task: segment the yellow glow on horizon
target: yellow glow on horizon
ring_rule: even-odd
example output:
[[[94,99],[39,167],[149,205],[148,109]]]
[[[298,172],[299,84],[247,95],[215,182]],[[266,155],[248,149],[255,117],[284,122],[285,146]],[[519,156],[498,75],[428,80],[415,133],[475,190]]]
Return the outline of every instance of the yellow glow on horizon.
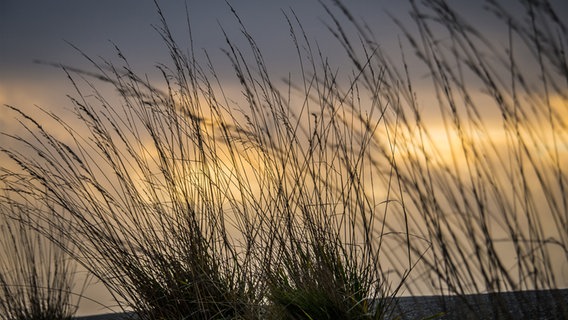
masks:
[[[547,162],[546,158],[553,157],[554,152],[558,151],[558,156],[561,163],[566,161],[568,134],[565,127],[562,129],[557,126],[554,133],[550,124],[542,124],[536,132],[521,128],[520,138],[516,137],[515,133],[497,124],[479,128],[463,128],[461,132],[454,128],[447,128],[442,125],[433,125],[422,130],[411,130],[407,128],[399,129],[398,137],[396,143],[395,155],[401,160],[412,159],[431,166],[463,168],[468,162],[473,160],[474,152],[488,159],[498,155],[509,156],[513,153],[518,151],[518,139],[522,140],[533,155],[537,155],[542,161]]]

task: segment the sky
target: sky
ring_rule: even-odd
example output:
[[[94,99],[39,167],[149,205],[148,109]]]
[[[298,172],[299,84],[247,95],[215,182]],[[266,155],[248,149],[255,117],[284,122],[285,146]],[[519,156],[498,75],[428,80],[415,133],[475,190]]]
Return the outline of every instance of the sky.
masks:
[[[153,1],[149,0],[54,1],[2,0],[0,4],[0,102],[11,104],[50,103],[53,93],[64,89],[66,80],[61,71],[44,65],[37,65],[34,61],[41,60],[75,66],[86,66],[85,60],[68,43],[72,44],[92,57],[116,58],[112,42],[119,47],[134,66],[145,72],[151,72],[154,64],[167,60],[167,53],[158,34],[152,27],[160,24]],[[293,8],[300,17],[311,37],[316,38],[323,44],[332,41],[331,36],[323,27],[321,20],[327,18],[316,1],[234,1],[234,7],[259,44],[276,63],[273,67],[285,71],[294,58],[286,22],[281,11]],[[229,34],[237,35],[237,24],[228,7],[223,0],[188,1],[189,14],[196,48],[208,50],[212,56],[222,58],[219,49],[225,45],[221,28],[225,29]],[[175,0],[161,2],[162,9],[182,45],[187,43],[187,32],[184,1]],[[376,22],[388,19],[384,13],[385,1],[360,0],[352,8],[365,19]],[[390,5],[388,10],[399,9]],[[57,90],[52,90],[50,86],[57,86]],[[387,34],[389,39],[395,34]]]
[[[33,62],[37,60],[89,69],[89,64],[71,44],[96,60],[101,58],[116,59],[114,44],[118,46],[136,70],[142,73],[151,73],[156,71],[154,67],[157,63],[168,61],[168,53],[153,25],[157,27],[160,23],[153,0],[107,0],[87,1],[65,0],[34,1],[30,0],[0,0],[0,104],[14,105],[29,111],[34,104],[56,111],[72,107],[65,95],[74,91],[66,76],[60,69]],[[299,17],[309,37],[317,40],[326,53],[341,64],[343,53],[323,24],[330,21],[317,0],[247,0],[243,1],[230,1],[265,55],[270,70],[278,76],[285,77],[297,59],[282,10],[289,13],[292,8]],[[222,66],[224,57],[219,48],[225,47],[222,29],[235,39],[239,39],[238,24],[224,0],[195,1],[164,0],[159,2],[165,16],[181,45],[187,45],[187,33],[185,3],[187,3],[195,48],[207,50]],[[351,0],[349,6],[355,16],[367,22],[385,49],[397,59],[398,41],[403,36],[385,12],[390,13],[407,21],[408,4],[404,1],[372,0]],[[486,13],[472,7],[472,1],[449,1],[462,9],[469,20],[480,22],[483,28],[492,29],[493,23]],[[568,1],[555,1],[559,12],[568,22]],[[12,120],[0,113],[0,131],[12,126]],[[98,306],[91,305],[80,310],[80,314],[96,313]]]
[[[0,103],[15,105],[22,107],[33,104],[57,108],[66,103],[65,93],[69,93],[69,83],[61,70],[33,62],[39,60],[78,67],[84,67],[89,65],[71,44],[93,58],[115,59],[116,55],[113,44],[117,45],[137,71],[144,73],[155,72],[154,64],[168,61],[168,55],[160,37],[153,27],[160,25],[154,2],[150,0],[119,0],[80,1],[58,0],[42,1],[20,0],[0,0]],[[310,39],[316,39],[326,54],[342,63],[345,57],[342,51],[323,24],[330,21],[317,0],[284,0],[274,1],[249,0],[245,1],[230,1],[264,53],[272,72],[279,76],[285,76],[296,59],[283,11],[289,13],[291,8],[298,15]],[[207,50],[217,63],[227,62],[219,49],[225,46],[222,28],[235,40],[241,39],[236,21],[224,0],[194,1],[187,1],[195,48]],[[368,23],[381,45],[395,57],[399,56],[398,41],[403,35],[387,15],[387,11],[398,18],[408,21],[408,3],[404,1],[370,0],[349,1],[349,7],[357,18]],[[185,0],[170,0],[159,3],[181,46],[188,45],[185,5]],[[466,17],[491,30],[495,20],[469,1],[452,1]],[[568,4],[558,1],[560,8],[558,12],[568,12]]]

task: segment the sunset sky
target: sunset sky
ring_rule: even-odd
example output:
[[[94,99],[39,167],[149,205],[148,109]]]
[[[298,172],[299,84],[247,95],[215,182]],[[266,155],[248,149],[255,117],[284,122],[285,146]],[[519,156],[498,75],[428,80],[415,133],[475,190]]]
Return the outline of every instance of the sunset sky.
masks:
[[[152,26],[160,26],[160,20],[152,0],[106,0],[88,1],[54,0],[35,1],[29,0],[0,0],[0,105],[6,104],[16,106],[29,111],[34,104],[56,112],[73,108],[65,94],[73,94],[73,89],[66,76],[60,69],[34,62],[38,60],[89,70],[93,68],[70,44],[78,48],[98,62],[102,58],[117,62],[117,55],[113,44],[117,44],[137,73],[156,74],[155,65],[162,62],[169,63],[168,51],[158,33]],[[243,0],[230,2],[265,55],[269,69],[276,79],[284,78],[297,67],[297,59],[283,11],[290,14],[292,8],[300,19],[310,39],[316,41],[331,60],[332,65],[346,72],[352,69],[340,47],[325,27],[331,20],[316,0]],[[180,45],[188,48],[185,2],[187,2],[195,49],[205,49],[219,66],[227,66],[227,60],[220,49],[226,47],[222,29],[226,31],[233,40],[243,41],[238,24],[224,0],[212,0],[204,1],[162,0],[160,5]],[[387,11],[412,25],[407,13],[409,7],[407,1],[369,0],[346,1],[354,16],[367,22],[384,50],[393,56],[393,61],[400,61],[399,39],[404,37],[386,13]],[[468,20],[479,24],[483,30],[496,37],[503,36],[503,30],[491,31],[498,24],[493,16],[466,0],[453,1]],[[553,1],[559,15],[568,21],[568,1]],[[0,113],[0,131],[9,131],[14,124],[12,119]],[[100,307],[92,304],[80,310],[80,314],[98,313]],[[234,81],[236,89],[239,84],[229,70],[218,70],[229,82]],[[0,143],[6,143],[7,139],[0,137]]]
[[[17,105],[36,104],[56,106],[65,100],[64,95],[70,91],[66,78],[60,70],[48,66],[35,64],[34,59],[80,67],[89,65],[67,42],[71,43],[92,57],[117,58],[111,41],[120,48],[133,66],[141,72],[153,72],[155,63],[168,61],[167,52],[158,34],[152,26],[159,26],[160,22],[153,1],[149,0],[95,1],[21,1],[8,0],[0,2],[0,102]],[[234,2],[234,7],[259,44],[275,73],[287,74],[289,66],[295,58],[286,22],[281,11],[293,8],[300,18],[310,37],[319,41],[323,47],[335,48],[339,52],[325,52],[332,56],[340,56],[339,48],[332,41],[332,37],[323,27],[322,20],[330,21],[316,1],[288,1],[248,1]],[[216,59],[225,60],[218,50],[225,46],[221,27],[237,39],[239,35],[236,19],[232,16],[229,7],[221,0],[206,1],[187,1],[196,49],[205,49]],[[352,5],[353,12],[375,26],[378,36],[386,42],[395,44],[398,33],[385,14],[383,8],[397,13],[403,5],[388,5],[386,1],[364,0]],[[162,8],[181,45],[187,45],[187,32],[184,1],[162,1]]]
[[[93,71],[93,66],[71,46],[74,46],[99,63],[104,59],[120,64],[114,46],[118,46],[133,68],[140,75],[157,76],[156,64],[170,62],[167,50],[155,27],[160,27],[160,20],[153,0],[51,1],[27,1],[5,0],[0,3],[0,103],[16,106],[26,111],[37,105],[57,113],[72,107],[66,95],[74,95],[73,87],[61,69],[35,62],[39,60]],[[333,23],[318,1],[256,1],[231,1],[233,6],[263,53],[272,77],[278,81],[299,72],[296,54],[284,14],[290,15],[292,9],[298,15],[310,41],[316,41],[339,74],[349,74],[353,68],[343,50],[324,25]],[[238,45],[247,49],[237,21],[224,0],[206,1],[187,1],[195,49],[202,64],[206,63],[202,50],[207,50],[223,79],[226,90],[235,98],[240,95],[240,87],[221,49],[227,47],[222,30]],[[348,2],[353,15],[368,24],[382,49],[391,56],[393,62],[400,64],[400,42],[409,62],[415,90],[426,106],[434,99],[431,87],[421,89],[420,81],[427,80],[425,70],[413,63],[411,50],[399,28],[392,21],[387,12],[398,18],[412,31],[415,24],[409,19],[409,4],[405,1],[360,0]],[[483,10],[483,6],[469,1],[452,1],[465,19],[476,26],[499,45],[506,40],[506,29],[494,15]],[[159,4],[181,48],[189,48],[185,1],[163,1]],[[553,1],[559,15],[568,19],[568,1]],[[3,115],[0,119],[0,127],[7,129],[16,124]],[[506,5],[510,3],[511,13],[520,8],[514,1],[502,1]],[[329,7],[341,18],[339,11],[329,0]],[[0,138],[0,143],[5,143],[5,138]]]
[[[66,103],[65,94],[70,92],[70,86],[64,74],[56,68],[34,63],[35,59],[83,68],[90,65],[67,42],[72,44],[96,60],[100,57],[112,60],[117,58],[112,43],[119,47],[136,70],[142,73],[155,72],[154,64],[168,61],[167,52],[158,34],[151,26],[159,26],[160,22],[152,0],[50,1],[27,1],[5,0],[0,2],[0,103],[21,106],[36,104],[51,108],[57,108]],[[297,60],[282,10],[290,14],[290,7],[297,13],[310,39],[316,40],[339,68],[346,57],[323,24],[331,21],[317,1],[264,1],[256,0],[231,2],[264,53],[270,69],[276,76],[285,77]],[[226,61],[219,49],[226,47],[221,28],[225,29],[234,40],[241,40],[236,22],[224,0],[187,1],[195,48],[207,50],[218,64]],[[398,41],[403,35],[384,11],[389,12],[404,21],[408,21],[408,5],[405,1],[360,0],[348,2],[354,16],[368,23],[383,49],[395,57],[400,55]],[[160,3],[165,15],[181,46],[187,45],[187,31],[184,1],[177,0]],[[466,18],[489,31],[496,26],[495,18],[469,1],[454,1]],[[555,0],[560,15],[568,16],[568,2]],[[495,28],[494,35],[500,34]]]

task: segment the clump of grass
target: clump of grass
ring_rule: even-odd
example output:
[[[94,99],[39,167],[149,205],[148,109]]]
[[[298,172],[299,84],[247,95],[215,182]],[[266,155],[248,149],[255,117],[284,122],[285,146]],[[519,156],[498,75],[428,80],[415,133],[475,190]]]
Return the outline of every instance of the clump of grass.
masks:
[[[56,228],[47,227],[53,240],[46,238],[34,229],[38,222],[31,221],[30,211],[37,210],[31,204],[17,204],[13,201],[6,201],[0,201],[0,319],[13,320],[31,320],[70,319],[75,313],[81,298],[81,293],[76,293],[76,264],[69,257],[62,247],[53,241],[67,243]]]
[[[247,63],[242,53],[228,42],[232,49],[227,52],[250,105],[243,113],[247,114],[246,141],[255,147],[255,157],[264,169],[254,180],[261,182],[261,205],[256,213],[266,218],[261,225],[262,233],[259,243],[269,250],[263,252],[261,267],[268,286],[268,297],[274,317],[287,319],[382,318],[389,314],[389,297],[396,293],[396,287],[390,292],[388,279],[383,276],[379,259],[382,238],[378,216],[383,212],[378,209],[382,201],[372,191],[374,182],[367,176],[374,168],[368,157],[374,145],[369,141],[380,123],[385,107],[379,100],[365,107],[360,102],[376,92],[359,92],[360,74],[356,73],[344,88],[337,80],[337,75],[326,62],[325,55],[309,42],[298,18],[292,12],[286,16],[291,32],[292,40],[298,54],[300,77],[296,84],[287,79],[288,91],[295,90],[297,95],[282,95],[271,80],[259,49],[243,24],[239,21],[254,57],[253,63]],[[261,82],[250,74],[258,74]]]
[[[273,80],[260,50],[244,23],[234,14],[249,47],[240,49],[228,36],[226,52],[244,99],[228,97],[208,53],[200,64],[190,39],[188,55],[176,43],[158,6],[162,24],[158,29],[172,58],[170,65],[157,65],[163,81],[156,83],[136,74],[118,48],[119,63],[96,62],[85,55],[97,72],[91,74],[64,67],[77,92],[72,99],[81,128],[49,111],[39,109],[69,135],[60,139],[15,106],[5,108],[18,117],[30,136],[11,136],[16,147],[2,149],[23,171],[9,173],[21,178],[9,183],[11,192],[40,199],[41,205],[33,213],[40,221],[57,221],[58,229],[78,251],[74,257],[108,287],[122,305],[133,309],[143,319],[170,318],[280,318],[303,319],[349,318],[378,319],[390,316],[390,297],[399,291],[456,294],[554,288],[563,280],[556,263],[568,261],[568,231],[563,148],[567,146],[566,121],[551,102],[556,96],[566,101],[567,62],[561,53],[566,44],[566,29],[550,7],[524,3],[531,27],[527,28],[493,1],[489,8],[504,20],[510,44],[502,50],[490,45],[490,40],[464,21],[446,2],[432,0],[422,6],[410,1],[417,35],[401,24],[406,40],[427,71],[441,122],[441,139],[425,117],[425,103],[415,91],[415,80],[407,65],[405,48],[400,66],[390,61],[367,28],[360,24],[338,0],[339,14],[324,4],[332,23],[329,28],[345,50],[354,70],[341,76],[309,39],[293,12],[286,16],[298,57],[298,74],[290,75],[283,86]],[[521,40],[541,77],[535,80],[518,61],[516,41]],[[92,75],[117,91],[119,100],[109,100],[86,75]],[[504,140],[498,142],[486,113],[498,114]],[[357,49],[339,15],[346,16],[362,46]],[[486,99],[479,99],[478,88],[486,93]]]
[[[222,85],[210,60],[204,70],[190,49],[190,56],[184,55],[172,37],[162,13],[158,8],[163,24],[159,30],[172,57],[172,68],[162,64],[157,67],[163,77],[163,89],[136,74],[119,50],[122,66],[91,61],[101,79],[119,91],[120,104],[110,103],[88,79],[83,83],[67,69],[70,78],[77,91],[77,98],[72,98],[76,113],[86,131],[81,132],[53,112],[42,111],[69,134],[68,142],[56,137],[16,107],[7,107],[21,119],[31,138],[11,137],[33,157],[24,157],[24,151],[2,149],[23,169],[23,179],[10,186],[16,193],[47,196],[50,211],[37,211],[38,218],[62,220],[50,213],[61,209],[69,214],[61,230],[79,250],[75,258],[114,293],[117,299],[144,319],[192,317],[201,319],[230,318],[297,317],[288,297],[323,297],[324,306],[294,302],[310,316],[319,316],[306,309],[318,310],[334,304],[336,311],[324,310],[327,315],[382,317],[387,311],[375,300],[387,296],[378,266],[380,236],[375,235],[377,198],[367,193],[362,168],[367,168],[368,138],[374,129],[361,126],[356,77],[344,94],[334,80],[335,76],[320,52],[303,57],[295,39],[302,64],[310,60],[313,76],[306,71],[301,74],[305,91],[300,96],[301,110],[293,110],[291,96],[283,95],[271,79],[259,49],[239,18],[235,15],[250,46],[252,62],[227,38],[227,53],[245,95],[246,106],[235,105],[224,95]],[[348,107],[342,112],[332,99]]]
[[[79,132],[57,115],[46,111],[46,116],[59,123],[61,128],[67,132],[70,141],[63,141],[44,129],[40,124],[16,108],[8,107],[23,119],[25,128],[34,133],[29,140],[13,137],[24,147],[18,151],[6,151],[32,179],[11,185],[13,192],[32,196],[45,195],[49,202],[44,204],[47,209],[34,212],[39,219],[56,220],[66,238],[79,249],[73,257],[82,264],[114,294],[118,302],[133,310],[143,319],[178,318],[188,317],[202,319],[252,317],[259,302],[257,280],[251,276],[249,251],[237,251],[233,235],[229,235],[225,217],[228,210],[241,211],[241,199],[232,193],[234,174],[223,170],[235,161],[221,152],[236,152],[230,144],[225,150],[217,140],[230,139],[222,128],[214,127],[205,121],[216,121],[218,106],[210,99],[205,107],[203,99],[208,97],[209,84],[200,78],[202,71],[192,58],[183,56],[174,42],[164,21],[161,33],[172,54],[174,70],[161,65],[157,68],[163,73],[167,93],[160,91],[130,70],[126,58],[122,68],[106,63],[95,65],[102,78],[120,92],[122,101],[118,106],[111,103],[92,86],[94,102],[85,96],[74,76],[69,75],[77,90],[78,98],[72,98],[77,115],[87,132]],[[68,214],[67,218],[51,214],[61,209]],[[21,150],[26,148],[34,155],[25,158]],[[245,181],[244,176],[237,176],[237,182]]]
[[[398,244],[405,244],[420,261],[411,280],[407,279],[404,286],[411,293],[457,294],[548,289],[566,287],[566,273],[560,268],[568,262],[568,208],[566,200],[566,151],[568,136],[565,113],[566,101],[567,60],[564,51],[568,41],[565,23],[549,1],[506,4],[495,1],[488,2],[487,15],[493,15],[501,25],[495,35],[502,37],[497,41],[476,23],[470,23],[446,1],[410,1],[411,13],[415,26],[404,25],[396,18],[413,55],[401,45],[403,59],[402,68],[395,67],[381,51],[371,32],[352,17],[341,3],[336,2],[351,21],[357,35],[363,40],[360,52],[355,49],[343,26],[337,25],[335,34],[357,67],[370,58],[372,67],[361,68],[368,87],[375,86],[371,70],[383,69],[388,87],[378,93],[393,104],[384,118],[389,143],[374,154],[376,163],[390,163],[397,176],[392,196],[405,205],[391,207],[392,217],[387,226],[407,225],[409,233],[400,235]],[[396,270],[408,264],[390,254],[397,249],[396,243],[391,249],[383,248],[383,254],[391,257]],[[560,316],[564,315],[561,301],[547,301],[548,307]],[[422,99],[417,87],[430,88],[435,100]],[[410,235],[429,240],[409,242]],[[412,70],[407,63],[411,59],[419,71]],[[504,307],[495,299],[496,310]],[[522,310],[525,305],[521,298],[518,305]],[[427,74],[427,82],[417,75]],[[393,157],[393,144],[398,156]],[[377,52],[372,58],[367,52]],[[439,125],[431,125],[438,118]]]

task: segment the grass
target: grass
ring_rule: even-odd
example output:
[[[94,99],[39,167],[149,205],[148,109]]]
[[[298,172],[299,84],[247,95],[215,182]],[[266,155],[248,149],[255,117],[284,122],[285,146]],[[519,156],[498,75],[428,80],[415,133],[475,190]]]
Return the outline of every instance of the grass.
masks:
[[[408,233],[428,239],[429,252],[424,254],[425,247],[419,240],[408,246],[420,262],[413,272],[421,276],[415,281],[407,281],[407,288],[412,294],[426,293],[462,295],[473,293],[547,289],[566,286],[566,273],[562,269],[567,260],[568,210],[566,199],[566,119],[565,115],[567,66],[563,49],[566,45],[566,28],[549,3],[519,3],[517,8],[524,14],[518,17],[510,13],[513,9],[496,2],[488,4],[488,11],[500,20],[503,38],[496,44],[444,1],[428,1],[422,4],[411,1],[411,14],[416,24],[414,31],[397,21],[417,59],[425,67],[430,89],[436,96],[435,106],[442,121],[441,135],[421,111],[431,106],[422,103],[414,89],[414,78],[405,63],[399,72],[381,55],[374,56],[377,65],[385,66],[387,81],[395,88],[385,94],[395,107],[386,116],[384,121],[396,135],[390,141],[399,151],[400,157],[390,162],[397,172],[398,198],[405,206],[393,209],[391,215],[405,217],[397,222],[408,226]],[[350,20],[370,52],[379,45],[357,21]],[[369,57],[358,60],[348,39],[338,38],[358,66]],[[392,148],[384,148],[377,162],[391,159]],[[549,308],[562,312],[561,302],[549,301]],[[408,242],[408,235],[402,234],[399,243]],[[394,248],[382,253],[396,252]]]
[[[70,319],[74,314],[81,299],[81,294],[75,295],[76,285],[76,266],[64,251],[71,248],[66,239],[61,236],[56,228],[46,227],[52,242],[37,232],[37,221],[32,221],[30,212],[37,209],[30,205],[17,205],[12,201],[2,200],[0,208],[0,226],[1,230],[0,245],[1,250],[0,263],[0,319],[12,320],[29,319]],[[59,245],[67,245],[64,249]]]
[[[471,293],[553,289],[565,284],[566,274],[559,267],[568,261],[568,213],[565,164],[568,141],[565,113],[568,70],[563,48],[567,45],[566,28],[551,6],[530,2],[519,3],[528,25],[494,1],[487,8],[501,23],[507,41],[496,45],[443,1],[433,0],[419,4],[410,0],[413,27],[399,23],[404,39],[400,43],[403,59],[400,65],[390,61],[369,30],[351,15],[343,3],[322,4],[331,22],[329,26],[352,65],[352,71],[340,75],[308,36],[292,10],[285,15],[297,56],[299,73],[288,76],[284,85],[273,80],[260,49],[236,13],[235,18],[249,47],[239,47],[227,35],[225,52],[244,97],[229,97],[209,55],[196,56],[191,38],[187,55],[174,39],[162,11],[156,6],[163,25],[157,28],[173,60],[156,67],[162,78],[157,84],[137,74],[117,47],[118,62],[96,61],[83,54],[95,72],[63,67],[76,91],[71,98],[80,127],[49,110],[39,109],[44,118],[56,122],[67,136],[53,135],[38,121],[14,106],[4,108],[19,119],[27,134],[18,136],[6,132],[14,147],[0,147],[21,170],[2,169],[11,179],[3,180],[6,190],[18,196],[5,198],[13,207],[21,197],[39,201],[29,213],[32,220],[57,222],[39,229],[44,235],[61,234],[65,240],[56,242],[114,294],[118,303],[145,319],[193,318],[198,319],[256,318],[295,319],[379,319],[392,317],[392,300],[399,292],[465,295]],[[436,102],[422,100],[414,87],[429,85]],[[426,72],[426,79],[410,70],[408,60],[416,60]],[[437,110],[441,124],[435,128],[425,113],[428,108]],[[118,102],[97,88],[109,85],[118,93]]]

